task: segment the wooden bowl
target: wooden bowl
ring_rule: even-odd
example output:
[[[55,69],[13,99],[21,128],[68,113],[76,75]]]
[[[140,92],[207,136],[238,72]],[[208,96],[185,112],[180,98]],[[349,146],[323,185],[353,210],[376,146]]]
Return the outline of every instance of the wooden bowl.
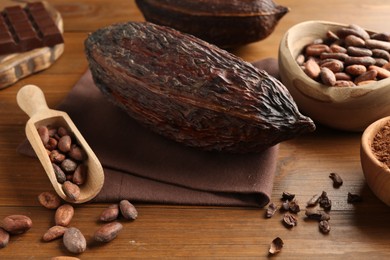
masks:
[[[371,147],[375,136],[386,123],[390,121],[390,116],[378,120],[373,123],[367,127],[362,136],[361,141],[360,154],[361,160],[361,164],[366,181],[368,185],[375,195],[382,201],[390,207],[390,168],[385,164],[379,161],[373,151]]]
[[[302,113],[310,117],[316,122],[333,128],[350,131],[362,131],[373,122],[386,116],[390,116],[390,99],[388,98],[390,94],[390,78],[382,80],[362,86],[348,87],[330,87],[317,82],[306,75],[296,62],[296,58],[302,51],[305,46],[314,40],[320,38],[326,38],[326,33],[328,30],[335,31],[342,27],[347,27],[348,25],[324,21],[308,21],[296,25],[289,29],[282,38],[279,49],[279,65],[281,81],[287,87]]]

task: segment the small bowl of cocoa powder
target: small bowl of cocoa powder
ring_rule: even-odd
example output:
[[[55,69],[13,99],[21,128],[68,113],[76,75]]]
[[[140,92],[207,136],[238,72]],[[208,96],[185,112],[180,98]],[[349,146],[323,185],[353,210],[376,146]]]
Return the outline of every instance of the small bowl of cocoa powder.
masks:
[[[360,150],[361,164],[366,181],[368,185],[375,195],[382,201],[390,207],[390,116],[376,121],[367,127],[363,133],[361,140],[361,148]]]
[[[337,129],[349,131],[362,131],[369,125],[379,119],[390,115],[390,65],[390,34],[369,31],[355,24],[348,25],[324,21],[307,21],[291,27],[282,38],[279,49],[279,66],[281,80],[290,92],[302,113],[310,117],[318,123]]]

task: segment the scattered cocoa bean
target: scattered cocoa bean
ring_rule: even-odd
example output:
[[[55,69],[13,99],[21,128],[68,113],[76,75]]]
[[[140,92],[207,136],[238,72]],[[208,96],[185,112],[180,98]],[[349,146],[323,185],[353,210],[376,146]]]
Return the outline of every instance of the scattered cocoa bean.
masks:
[[[278,208],[276,204],[272,202],[268,205],[267,211],[266,209],[266,216],[267,218],[271,218],[274,215]]]
[[[94,240],[98,242],[102,242],[106,243],[111,241],[117,237],[118,233],[122,230],[123,226],[122,224],[116,221],[104,225],[99,228],[95,233],[93,237],[94,237]]]
[[[318,210],[312,208],[308,208],[307,210],[306,208],[305,215],[310,219],[312,219],[320,221],[323,220],[329,220],[330,218],[329,214],[326,213],[326,212]]]
[[[341,186],[343,183],[343,181],[339,174],[335,173],[336,172],[331,172],[333,173],[330,173],[329,177],[331,178],[333,182],[333,186],[337,188]]]
[[[326,234],[330,232],[330,225],[328,221],[327,220],[323,220],[319,222],[319,228],[322,233]]]
[[[78,254],[84,252],[86,249],[87,244],[84,236],[79,229],[78,229],[74,227],[69,227],[65,232],[63,236],[63,243],[67,250],[72,253]]]
[[[119,204],[120,211],[123,217],[128,220],[134,220],[138,217],[138,213],[136,209],[133,204],[132,204],[127,200],[121,200]]]
[[[323,191],[319,199],[319,205],[325,210],[329,211],[331,209],[332,203],[330,199],[328,197],[327,193],[324,191]]]
[[[52,241],[58,238],[62,237],[67,229],[67,227],[57,225],[48,229],[44,235],[43,234],[42,240],[46,242]]]
[[[74,201],[75,201],[79,198],[80,194],[80,190],[79,186],[70,181],[65,181],[62,186],[62,189],[67,197]]]
[[[0,222],[0,228],[2,228],[10,234],[12,235],[25,233],[27,231],[32,227],[32,221],[28,216],[22,215],[10,215],[6,217]]]
[[[286,200],[282,203],[282,208],[281,209],[285,210],[283,211],[288,211],[290,206],[289,207],[289,202],[290,201]]]
[[[109,222],[117,219],[119,215],[119,205],[117,204],[111,204],[102,212],[99,218],[99,220],[105,222]]]
[[[286,226],[290,228],[296,226],[298,221],[296,217],[289,213],[285,213],[283,218],[283,222]]]
[[[317,205],[320,197],[321,195],[322,194],[317,194],[313,196],[307,203],[307,207],[313,207]]]
[[[8,245],[9,241],[10,235],[7,231],[0,227],[0,249],[6,247]]]
[[[68,204],[64,204],[57,208],[55,215],[55,224],[58,225],[63,226],[65,227],[69,225],[74,215],[74,209],[72,205]]]
[[[55,192],[49,191],[47,192],[43,192],[38,195],[38,200],[40,204],[46,208],[51,209],[57,209],[61,204],[61,198]]]
[[[361,196],[357,194],[353,194],[349,192],[348,191],[348,195],[347,202],[350,203],[362,202],[363,200]]]
[[[282,194],[282,198],[280,198],[284,201],[287,201],[285,200],[291,201],[295,198],[295,194],[294,194],[287,192],[283,192]]]
[[[283,247],[284,243],[282,239],[279,237],[277,237],[271,242],[269,252],[272,256],[273,255],[281,251]]]

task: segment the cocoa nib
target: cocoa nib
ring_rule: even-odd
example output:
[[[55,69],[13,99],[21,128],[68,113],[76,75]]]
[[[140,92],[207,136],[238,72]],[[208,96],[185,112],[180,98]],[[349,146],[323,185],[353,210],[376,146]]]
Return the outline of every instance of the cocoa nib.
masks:
[[[348,191],[348,195],[347,202],[350,203],[362,202],[363,200],[361,196],[357,194],[353,194],[349,192]]]
[[[336,188],[340,187],[343,183],[343,181],[339,174],[333,172],[331,173],[330,173],[329,177],[331,178],[333,182],[333,186]]]
[[[170,28],[146,22],[129,22],[112,25],[98,30],[90,34],[85,42],[86,55],[95,84],[106,97],[143,125],[161,135],[186,145],[207,150],[239,153],[258,152],[284,141],[314,130],[315,126],[311,119],[301,114],[288,90],[281,82],[238,57],[204,41]]]
[[[280,237],[276,237],[271,243],[270,246],[269,253],[272,254],[272,255],[277,253],[280,252],[283,247],[284,243],[282,239]]]
[[[271,218],[274,215],[278,208],[276,204],[272,202],[268,205],[267,211],[266,209],[266,216],[267,218]]]

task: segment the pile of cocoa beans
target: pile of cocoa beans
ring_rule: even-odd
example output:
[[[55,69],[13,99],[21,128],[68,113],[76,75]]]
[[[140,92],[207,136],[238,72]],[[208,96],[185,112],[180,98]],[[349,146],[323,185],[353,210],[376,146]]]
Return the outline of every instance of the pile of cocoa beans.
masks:
[[[309,77],[327,86],[346,87],[360,86],[390,77],[390,33],[369,33],[358,25],[353,24],[346,27],[344,27],[334,32],[328,31],[325,39],[318,39],[307,45],[296,59],[297,62]]]
[[[62,188],[67,197],[74,201],[77,200],[80,194],[80,190],[79,186],[84,184],[86,180],[88,171],[87,166],[84,162],[88,158],[82,147],[78,144],[70,132],[66,128],[61,126],[59,127],[39,126],[37,129],[39,135],[51,161],[57,181],[62,184]]]

